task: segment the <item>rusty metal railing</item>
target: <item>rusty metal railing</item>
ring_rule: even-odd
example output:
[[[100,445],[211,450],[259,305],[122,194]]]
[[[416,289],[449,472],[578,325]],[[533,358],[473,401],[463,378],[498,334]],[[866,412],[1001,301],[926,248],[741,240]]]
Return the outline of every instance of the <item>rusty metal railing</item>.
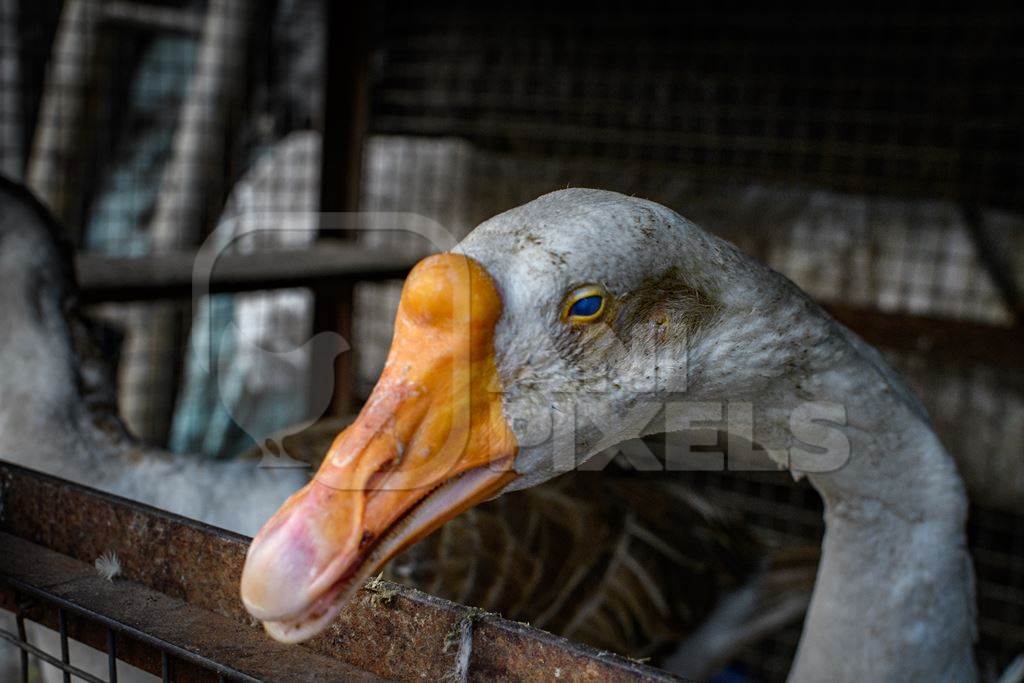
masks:
[[[242,608],[237,589],[248,538],[0,461],[0,608],[18,614],[19,633],[5,632],[0,638],[21,648],[26,655],[42,656],[25,643],[24,621],[36,622],[60,632],[62,654],[42,658],[70,676],[102,682],[103,678],[84,676],[66,656],[69,638],[106,653],[112,670],[115,658],[172,681],[255,680],[424,680],[498,678],[509,680],[642,681],[675,680],[664,672],[532,628],[383,581],[362,590],[325,633],[300,646],[286,646],[270,640]],[[102,554],[116,553],[122,574],[112,581],[101,576],[92,563]]]

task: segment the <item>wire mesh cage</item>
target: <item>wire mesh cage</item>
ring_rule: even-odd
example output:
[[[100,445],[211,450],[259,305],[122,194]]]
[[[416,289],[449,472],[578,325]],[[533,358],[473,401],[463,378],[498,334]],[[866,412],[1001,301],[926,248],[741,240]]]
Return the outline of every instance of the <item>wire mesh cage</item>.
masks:
[[[602,187],[659,201],[760,258],[824,303],[887,315],[895,343],[882,351],[921,396],[974,491],[970,536],[978,576],[980,655],[986,668],[999,669],[1024,648],[1024,529],[1015,491],[1024,488],[1024,376],[1018,360],[986,351],[985,334],[1019,329],[1024,248],[1023,13],[1019,8],[971,11],[697,10],[636,1],[606,9],[533,3],[501,10],[464,2],[392,2],[348,14],[321,0],[113,2],[0,0],[0,169],[25,179],[72,229],[80,252],[127,257],[191,251],[212,238],[227,254],[311,246],[319,236],[316,208],[425,216],[437,226],[433,247],[463,236],[485,218],[567,185]],[[307,394],[312,360],[300,354],[288,368],[262,364],[256,348],[294,348],[324,325],[321,293],[307,287],[215,295],[196,309],[180,300],[95,304],[95,313],[124,332],[118,373],[121,410],[135,433],[172,448],[222,458],[251,446],[253,430],[266,434],[307,417],[310,407],[281,397]],[[772,546],[784,547],[821,539],[821,504],[812,490],[780,473],[699,473],[693,480],[742,514]],[[355,284],[350,322],[355,394],[365,398],[385,361],[401,285],[399,281]],[[963,322],[982,348],[968,362],[941,357],[902,338],[897,323],[919,319]],[[744,653],[744,666],[769,680],[783,677],[800,634],[798,625]],[[332,74],[354,34],[365,51],[355,62],[356,101],[364,116],[338,122]],[[372,230],[355,236],[362,246],[421,254],[432,248],[400,231]],[[225,359],[220,376],[211,378],[194,359],[205,356]],[[349,123],[356,142],[338,134]]]
[[[787,275],[819,300],[877,310],[1001,325],[1015,325],[1020,303],[1000,272],[1021,273],[1021,148],[1022,84],[1017,74],[1023,56],[1011,35],[1021,27],[1022,14],[857,12],[699,11],[633,2],[608,14],[533,6],[499,14],[458,3],[428,8],[392,2],[375,60],[363,206],[423,211],[463,234],[480,220],[552,189],[568,186],[606,187],[655,199],[730,239]],[[979,498],[972,512],[971,535],[978,575],[982,658],[996,670],[1022,649],[1020,537],[1005,536],[1021,523],[1013,505],[996,493],[1000,479],[1019,484],[1023,459],[1020,374],[992,365],[939,364],[925,354],[894,350],[889,359],[919,391],[952,450],[988,455],[971,460],[991,499]],[[823,529],[817,496],[782,474],[699,475],[725,504],[743,510],[761,532],[781,545],[818,540]],[[795,627],[744,656],[748,666],[774,680],[788,670],[800,631]],[[383,334],[397,299],[395,288],[359,298],[361,335]],[[383,362],[381,355],[363,367],[368,382]]]

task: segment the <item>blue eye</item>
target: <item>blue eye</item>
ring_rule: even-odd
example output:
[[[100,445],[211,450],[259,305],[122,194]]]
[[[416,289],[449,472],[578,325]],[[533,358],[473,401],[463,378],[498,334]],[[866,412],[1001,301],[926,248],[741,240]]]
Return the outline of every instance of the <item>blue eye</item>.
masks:
[[[579,299],[573,303],[568,312],[569,316],[584,318],[593,316],[599,312],[603,305],[603,297],[599,295],[592,295]]]

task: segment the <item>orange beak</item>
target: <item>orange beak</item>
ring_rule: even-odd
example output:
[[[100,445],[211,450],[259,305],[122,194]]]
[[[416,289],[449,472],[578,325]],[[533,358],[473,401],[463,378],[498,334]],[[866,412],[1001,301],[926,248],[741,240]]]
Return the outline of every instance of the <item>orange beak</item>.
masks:
[[[296,642],[315,635],[331,621],[354,591],[388,560],[464,510],[497,494],[516,476],[512,468],[517,449],[516,440],[503,415],[499,382],[494,357],[494,334],[502,302],[492,279],[478,262],[461,255],[448,253],[427,257],[414,268],[403,287],[390,354],[379,381],[356,421],[336,438],[315,479],[291,497],[263,527],[249,548],[241,582],[241,597],[248,611],[279,641]]]

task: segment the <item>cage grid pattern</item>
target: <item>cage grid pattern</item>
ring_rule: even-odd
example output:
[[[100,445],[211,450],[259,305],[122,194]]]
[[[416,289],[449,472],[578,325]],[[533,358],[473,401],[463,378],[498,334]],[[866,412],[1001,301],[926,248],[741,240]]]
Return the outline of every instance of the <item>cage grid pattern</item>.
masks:
[[[90,683],[117,683],[120,670],[124,671],[126,665],[118,660],[118,630],[111,626],[106,626],[106,645],[107,673],[105,678],[101,678],[79,667],[73,662],[69,645],[71,641],[69,634],[69,612],[77,619],[89,619],[88,615],[70,605],[57,607],[58,623],[59,653],[52,652],[33,644],[26,628],[26,618],[20,614],[15,614],[15,633],[0,627],[0,639],[19,650],[20,680],[24,683],[34,680],[34,673],[30,663],[34,657],[38,666],[49,666],[60,672],[65,681],[80,680]],[[175,678],[174,658],[169,651],[160,651],[160,680],[164,683],[171,683]],[[218,671],[219,665],[213,661],[194,653],[191,657],[194,663],[204,663],[214,672],[218,683],[236,679]]]
[[[21,615],[16,616],[17,634],[0,629],[0,637],[20,649],[20,659],[21,677],[23,681],[28,681],[30,677],[29,661],[28,656],[32,655],[63,672],[68,677],[73,677],[92,683],[104,683],[102,680],[75,666],[70,662],[67,627],[67,615],[62,608],[58,612],[61,655],[59,659],[30,643],[26,634],[25,621]],[[108,683],[117,683],[117,659],[116,640],[112,630],[108,630],[108,668],[109,674]],[[163,679],[168,680],[166,672]]]
[[[1024,52],[1012,37],[1024,18],[1019,11],[902,13],[895,11],[702,11],[651,3],[624,3],[604,14],[571,7],[555,10],[537,3],[497,12],[460,2],[427,9],[403,2],[393,3],[382,39],[384,65],[375,84],[372,130],[399,134],[460,135],[489,146],[556,156],[671,163],[675,173],[685,169],[719,180],[752,177],[822,185],[849,191],[936,197],[1020,207],[1020,127],[1024,91],[1016,77]]]
[[[1024,156],[1017,124],[1024,105],[1022,83],[1016,78],[1023,53],[1009,35],[1021,22],[1020,12],[971,15],[932,13],[929,17],[815,12],[807,14],[667,11],[639,3],[600,21],[583,12],[532,7],[498,16],[457,2],[427,10],[395,2],[372,73],[372,109],[362,207],[424,212],[462,235],[482,219],[543,193],[566,185],[606,187],[659,200],[767,261],[819,299],[883,310],[1010,325],[1014,314],[992,277],[972,236],[978,225],[1021,265],[1022,235],[1020,182]],[[1002,455],[977,464],[986,483],[1021,476],[1023,434],[1020,375],[985,366],[937,368],[926,356],[890,353],[890,359],[925,399],[951,449],[989,449]],[[980,655],[986,669],[1002,668],[1022,649],[1024,579],[1019,514],[1004,513],[993,499],[972,507],[970,535],[978,576]],[[819,541],[822,531],[821,504],[814,492],[783,474],[697,474],[697,479],[730,507],[741,510],[769,543],[782,546]],[[386,339],[398,294],[397,286],[363,285],[357,340]],[[797,625],[747,652],[741,660],[754,672],[779,680],[788,669],[800,633]],[[381,352],[360,365],[366,387],[384,360]]]

